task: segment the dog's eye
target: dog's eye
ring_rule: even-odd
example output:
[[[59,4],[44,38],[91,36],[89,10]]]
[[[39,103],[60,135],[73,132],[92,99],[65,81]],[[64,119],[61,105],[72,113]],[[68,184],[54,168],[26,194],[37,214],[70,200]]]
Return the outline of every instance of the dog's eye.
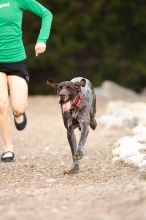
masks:
[[[61,90],[62,88],[62,86],[60,86],[57,88]]]
[[[67,85],[67,89],[70,89],[69,85],[68,87]]]

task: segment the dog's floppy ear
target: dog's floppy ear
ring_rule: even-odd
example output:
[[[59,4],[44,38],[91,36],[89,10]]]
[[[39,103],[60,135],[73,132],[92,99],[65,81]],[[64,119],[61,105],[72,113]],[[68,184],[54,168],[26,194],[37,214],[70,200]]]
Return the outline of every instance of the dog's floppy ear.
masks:
[[[85,87],[86,83],[86,80],[83,78],[82,78],[79,84],[81,85],[79,86]]]
[[[52,86],[51,87],[56,89],[59,83],[57,83],[51,78],[49,78],[46,82],[48,86]]]

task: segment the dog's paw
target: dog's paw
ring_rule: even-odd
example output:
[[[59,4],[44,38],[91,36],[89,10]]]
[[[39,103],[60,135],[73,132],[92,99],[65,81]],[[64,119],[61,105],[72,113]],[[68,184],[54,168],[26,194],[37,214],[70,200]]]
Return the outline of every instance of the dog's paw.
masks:
[[[97,122],[96,122],[95,118],[92,118],[91,122],[90,123],[90,127],[94,130],[95,130],[97,126]]]
[[[83,152],[81,148],[79,147],[78,147],[75,153],[75,155],[73,155],[73,160],[81,160],[83,157]]]
[[[68,175],[78,173],[80,169],[79,164],[75,164],[70,170],[66,170],[64,171],[64,175]]]

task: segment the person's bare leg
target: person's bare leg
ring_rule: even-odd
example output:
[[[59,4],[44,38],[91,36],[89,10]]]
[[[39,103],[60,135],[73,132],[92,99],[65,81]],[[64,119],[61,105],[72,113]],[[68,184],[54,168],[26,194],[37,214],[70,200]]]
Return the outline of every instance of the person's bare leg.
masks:
[[[26,80],[18,76],[13,75],[9,75],[8,78],[8,83],[10,95],[10,101],[12,110],[15,114],[19,116],[14,119],[18,122],[16,123],[21,123],[23,120],[23,115],[20,115],[25,112],[27,106],[28,92],[28,86]]]
[[[11,126],[10,117],[8,111],[9,98],[8,95],[8,88],[7,81],[8,79],[6,74],[1,72],[0,73],[0,133],[2,144],[5,152],[6,151],[11,151],[13,152],[12,136],[11,131]]]

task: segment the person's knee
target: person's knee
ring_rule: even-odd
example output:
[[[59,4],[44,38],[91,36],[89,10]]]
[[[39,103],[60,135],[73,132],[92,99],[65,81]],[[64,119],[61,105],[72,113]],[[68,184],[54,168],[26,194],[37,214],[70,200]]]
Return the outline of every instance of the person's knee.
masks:
[[[7,112],[8,110],[8,100],[6,99],[0,99],[0,114],[3,114]]]
[[[18,102],[20,103],[16,102],[18,103],[13,104],[13,106],[11,106],[14,113],[15,112],[17,114],[19,114],[24,113],[28,104],[27,102]]]

